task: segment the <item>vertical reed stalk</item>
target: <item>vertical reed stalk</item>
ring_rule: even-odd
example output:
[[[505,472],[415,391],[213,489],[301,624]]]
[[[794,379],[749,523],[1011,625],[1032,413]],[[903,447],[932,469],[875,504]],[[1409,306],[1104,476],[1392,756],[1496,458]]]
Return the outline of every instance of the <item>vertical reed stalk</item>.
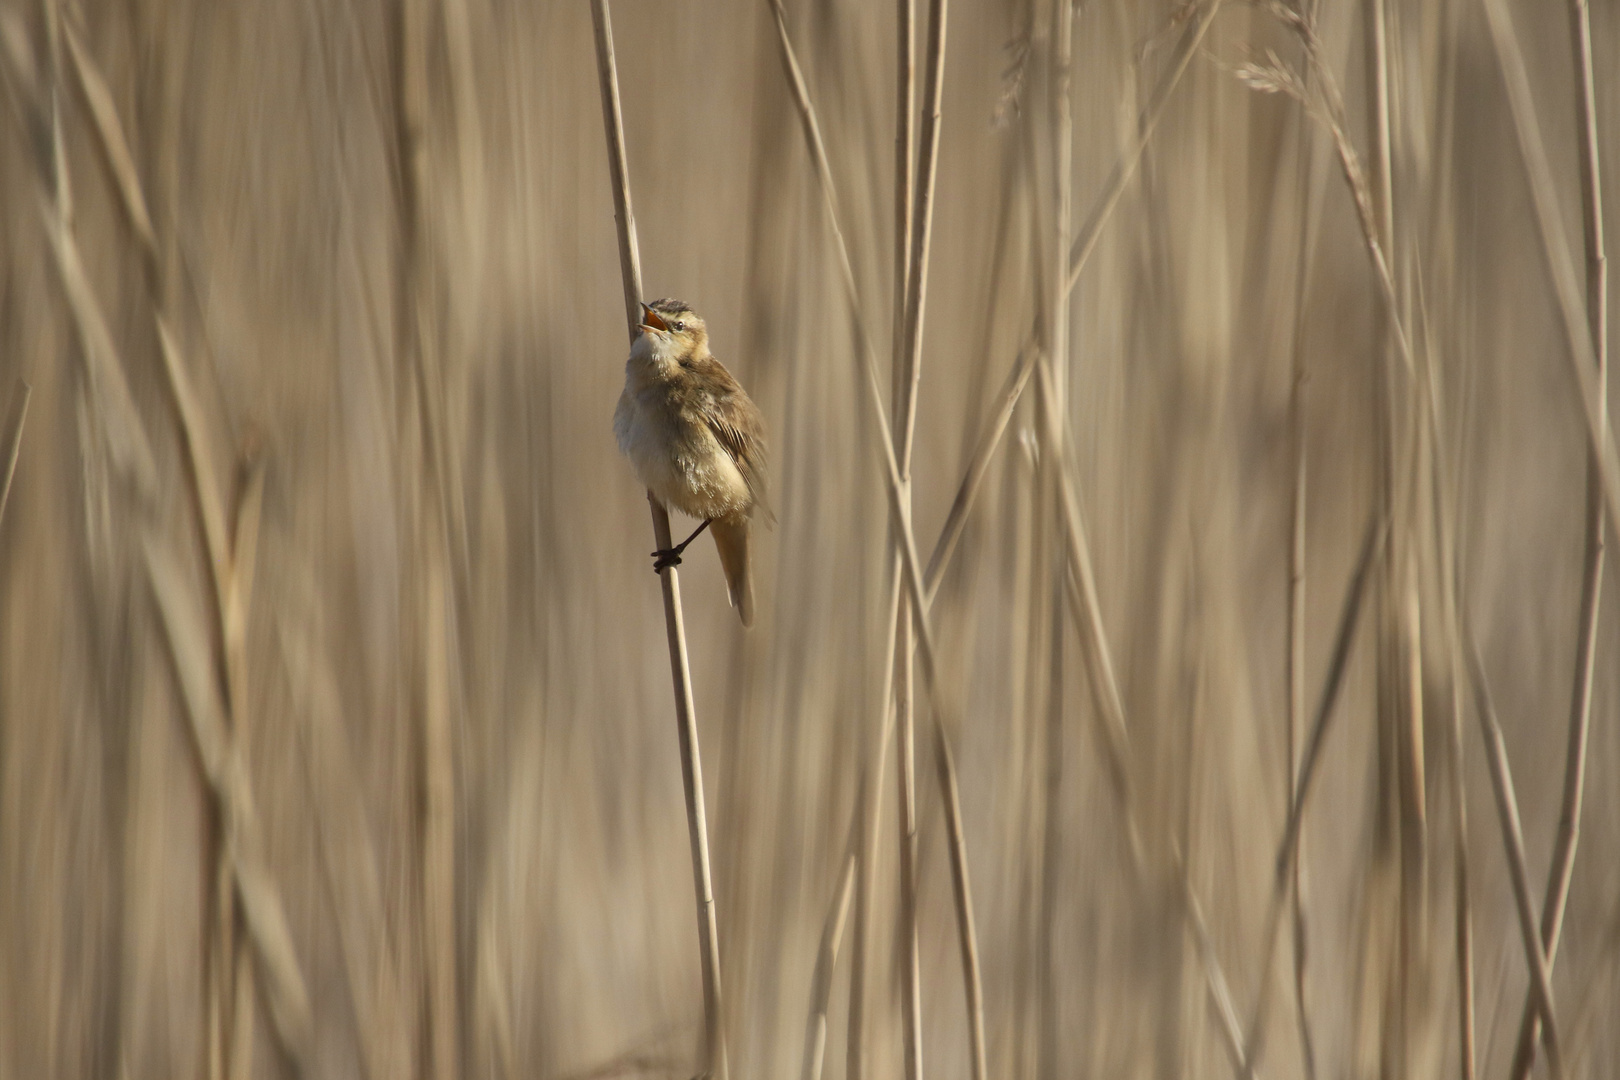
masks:
[[[0,477],[0,522],[3,522],[17,465],[32,389],[26,381],[18,379],[13,395],[5,429],[4,441],[0,445],[4,445],[3,473]]]
[[[1063,417],[1049,405],[1057,400],[1055,390],[1038,396],[1043,453],[1058,462],[1059,501],[1068,571],[1066,594],[1079,633],[1092,697],[1103,727],[1108,771],[1120,806],[1125,810],[1127,837],[1135,866],[1143,865],[1142,840],[1135,818],[1125,758],[1128,739],[1123,707],[1102,622],[1086,536],[1066,455]],[[1065,305],[1138,165],[1173,93],[1222,6],[1222,0],[1214,0],[1195,11],[1184,28],[1175,53],[1139,117],[1136,139],[1117,161],[1069,250],[1062,296]],[[1053,376],[1049,357],[1041,357],[1036,366],[1038,378],[1049,382]]]
[[[891,570],[889,644],[883,667],[882,719],[875,749],[868,747],[861,764],[861,785],[856,810],[863,820],[855,876],[855,915],[852,936],[852,964],[846,1048],[846,1073],[850,1080],[863,1080],[866,1074],[867,955],[877,873],[878,839],[886,762],[898,671],[895,659],[902,627],[902,557],[897,551]],[[875,379],[874,360],[848,250],[842,228],[836,188],[819,124],[792,42],[781,0],[770,0],[784,73],[815,170],[826,213],[852,323],[852,335],[868,375]],[[882,425],[886,439],[888,430],[886,420]],[[893,383],[898,391],[898,369]]]
[[[779,2],[775,10],[784,67],[819,181],[854,327],[857,364],[865,376],[867,395],[879,432],[891,521],[900,556],[900,570],[915,641],[922,664],[932,717],[936,767],[941,785],[948,836],[960,948],[962,952],[970,1023],[982,1030],[982,990],[979,985],[977,941],[956,771],[945,720],[948,714],[938,676],[933,638],[927,619],[929,593],[911,525],[909,485],[903,480],[895,449],[897,443],[884,408],[873,352],[862,317],[860,299],[839,218],[838,203],[819,123],[793,49]],[[931,35],[931,72],[942,77],[944,40],[942,23],[937,39]],[[858,1041],[852,1039],[851,1060],[861,1053]]]
[[[903,476],[909,483],[915,436],[918,386],[921,372],[922,328],[927,297],[934,201],[937,179],[948,5],[945,0],[930,0],[922,132],[919,149],[921,171],[910,210],[913,219],[906,231],[911,250],[905,264],[906,287],[901,334],[906,379],[898,410],[901,424],[899,453]]]
[[[879,730],[874,746],[869,747],[862,763],[862,780],[856,808],[860,831],[855,884],[856,915],[852,932],[851,976],[847,1030],[846,1072],[849,1077],[862,1077],[865,1068],[866,996],[866,962],[878,865],[882,805],[889,747],[894,728],[893,683],[898,636],[897,622],[889,622],[883,669],[883,691],[878,700],[881,704]],[[889,611],[895,611],[901,603],[902,576],[895,572],[890,583]]]
[[[917,389],[921,371],[923,327],[930,262],[934,201],[937,183],[948,16],[947,0],[930,0],[922,131],[919,150],[920,176],[914,195],[907,276],[904,339],[909,385],[905,395],[900,438],[902,470],[910,500],[909,471],[915,440]],[[956,773],[946,732],[937,709],[934,713],[933,738],[936,767],[946,814],[956,907],[973,1080],[984,1080],[986,1069],[983,996],[976,936],[972,929],[971,900]],[[926,588],[914,615],[919,620],[926,618]],[[902,652],[899,657],[909,670],[909,652]],[[920,994],[915,999],[920,1030]],[[914,944],[916,927],[914,921],[911,927]]]
[[[793,49],[780,0],[772,0],[783,64],[823,197],[854,330],[858,366],[863,368],[883,450],[891,517],[902,537],[902,580],[915,604],[919,651],[934,707],[937,757],[941,775],[954,777],[945,792],[959,925],[965,952],[976,941],[961,833],[959,799],[934,681],[932,641],[925,615],[937,576],[921,572],[911,537],[909,509],[880,392],[872,351],[840,219],[839,202],[817,116]],[[1069,568],[1067,598],[1082,633],[1093,694],[1104,722],[1110,770],[1125,817],[1130,849],[1139,865],[1142,858],[1140,835],[1124,770],[1124,716],[1098,608],[1088,549],[1071,483],[1066,474],[1061,482],[1066,557]],[[1135,170],[1166,106],[1222,4],[1214,0],[1189,19],[1172,58],[1141,115],[1136,139],[1117,162],[1068,254],[1064,291],[1071,292]],[[863,925],[858,908],[856,923],[857,960],[852,993],[849,1057],[854,1067],[862,1055],[856,1003],[861,984],[859,956]],[[1202,927],[1194,925],[1212,998],[1223,999],[1225,982]],[[1041,431],[1045,453],[1063,459],[1062,423],[1054,410],[1043,408]],[[1324,690],[1325,703],[1336,699],[1343,659]],[[1353,628],[1363,571],[1346,607]],[[1049,381],[1051,372],[1038,354],[1030,357],[1033,371]],[[1016,402],[1022,380],[1010,379],[1006,409]],[[1229,1026],[1225,1032],[1234,1054],[1242,1055],[1238,1040]],[[941,545],[953,527],[948,520]],[[1193,923],[1191,906],[1186,917]]]
[[[1452,819],[1452,907],[1459,1080],[1475,1080],[1477,1072],[1473,915],[1470,892],[1469,831],[1464,730],[1464,684],[1467,677],[1460,647],[1458,517],[1460,456],[1451,454],[1444,429],[1439,364],[1432,355],[1426,365],[1425,397],[1432,428],[1433,521],[1446,655],[1446,769]],[[1441,79],[1440,162],[1434,170],[1437,199],[1455,183],[1456,165],[1457,52],[1454,42],[1443,54]],[[1455,26],[1461,5],[1453,3],[1446,6],[1445,17]],[[1437,241],[1436,248],[1443,253],[1447,248]],[[1443,220],[1437,208],[1435,222]]]
[[[1485,0],[1484,6],[1491,35],[1499,61],[1523,163],[1525,167],[1543,255],[1554,290],[1568,348],[1565,353],[1581,395],[1589,449],[1598,466],[1608,529],[1620,534],[1620,463],[1608,417],[1604,389],[1598,378],[1599,368],[1582,297],[1558,209],[1555,182],[1536,116],[1524,60],[1513,31],[1511,16],[1502,0]],[[1579,136],[1584,143],[1589,137],[1584,130]]]
[[[1042,361],[1050,375],[1037,388],[1041,413],[1057,421],[1046,425],[1048,432],[1062,432],[1068,417],[1069,316],[1072,294],[1067,285],[1073,202],[1073,136],[1072,105],[1073,5],[1066,0],[1053,3],[1052,53],[1049,74],[1053,151],[1053,233],[1046,241],[1049,263],[1046,277],[1052,295],[1046,300],[1046,354]],[[1043,1080],[1056,1080],[1060,1070],[1058,982],[1050,942],[1055,939],[1061,854],[1063,850],[1062,819],[1062,763],[1064,750],[1063,597],[1068,573],[1062,558],[1051,563],[1052,613],[1048,697],[1046,713],[1044,797],[1041,809],[1042,830],[1041,883],[1037,926],[1048,947],[1041,951],[1038,973],[1039,1029],[1038,1076]],[[1063,441],[1049,438],[1041,471],[1048,494],[1041,502],[1056,511],[1049,520],[1061,519]]]
[[[917,846],[914,684],[912,662],[915,647],[911,615],[903,593],[897,595],[900,605],[895,614],[897,644],[893,682],[896,716],[896,750],[899,841],[899,863],[898,926],[904,1080],[920,1080],[922,1073],[921,1000],[917,905]],[[893,569],[897,576],[905,572],[896,556]],[[909,499],[909,483],[904,494]]]
[[[907,318],[912,276],[912,203],[914,191],[915,35],[915,0],[898,0],[896,35],[896,137],[894,191],[894,294],[892,316],[892,391],[899,474],[908,508],[910,504],[910,448],[915,417],[915,387],[920,374],[907,347]],[[915,767],[915,742],[912,621],[900,592],[890,618],[895,623],[897,640],[893,686],[897,726],[899,857],[898,926],[904,1075],[907,1080],[920,1080],[922,1069],[920,967],[916,905],[917,838]],[[897,577],[902,571],[898,550],[891,570]]]
[[[1296,131],[1298,196],[1302,213],[1299,244],[1296,254],[1296,292],[1292,333],[1288,415],[1291,483],[1290,487],[1287,595],[1286,723],[1287,799],[1285,814],[1291,810],[1297,794],[1300,745],[1305,719],[1305,645],[1308,478],[1309,474],[1306,415],[1307,355],[1305,341],[1314,249],[1326,179],[1326,160],[1312,122],[1303,114],[1298,117]],[[1295,1008],[1305,1080],[1316,1080],[1316,1064],[1306,991],[1309,956],[1303,859],[1295,857],[1290,887]]]
[[[1449,690],[1448,767],[1454,830],[1453,872],[1456,972],[1458,999],[1459,1080],[1476,1080],[1476,1047],[1474,985],[1474,951],[1468,849],[1468,818],[1463,723],[1463,684],[1467,676],[1461,652],[1456,517],[1456,483],[1448,487],[1436,485],[1440,513],[1436,514],[1447,649]],[[1443,480],[1447,476],[1438,447],[1444,444],[1436,437],[1436,477]],[[1437,392],[1430,387],[1430,404],[1437,408]]]
[[[1504,741],[1477,646],[1471,644],[1468,657],[1475,704],[1486,750],[1522,939],[1535,1004],[1543,1023],[1541,1038],[1547,1050],[1548,1062],[1553,1080],[1561,1080],[1564,1075],[1562,1054],[1547,955],[1538,935],[1527,869],[1521,821]]]
[[[404,422],[422,490],[417,542],[419,652],[421,729],[419,780],[423,805],[421,836],[421,907],[430,1062],[434,1080],[455,1080],[460,1071],[460,1032],[456,934],[455,747],[452,730],[453,690],[450,631],[452,577],[450,551],[452,504],[442,407],[442,325],[436,293],[439,280],[431,208],[435,190],[427,156],[430,44],[428,0],[404,0],[398,11],[396,144],[400,167],[402,257],[396,295],[399,347],[406,360],[407,406]]]
[[[673,566],[660,572],[676,710],[677,727],[696,897],[705,1022],[703,1073],[715,1080],[728,1080],[729,1068],[724,1029],[717,923],[713,892],[700,755],[678,574]],[[608,0],[591,0],[596,52],[616,223],[628,335],[633,344],[640,320],[641,271],[628,177],[624,133]],[[657,550],[673,547],[667,510],[648,492]]]
[[[1580,830],[1605,554],[1605,531],[1600,460],[1589,451],[1582,594],[1560,815],[1541,913],[1541,940],[1551,966],[1556,960]],[[1596,367],[1597,398],[1606,410],[1608,362],[1607,335],[1607,280],[1589,8],[1586,0],[1570,0],[1569,13],[1575,75],[1576,111],[1586,272],[1586,313]],[[1539,1035],[1539,1017],[1528,994],[1522,1014],[1512,1073],[1513,1080],[1525,1080],[1533,1066]]]
[[[1451,644],[1449,749],[1454,827],[1453,877],[1456,968],[1458,999],[1459,1080],[1476,1080],[1476,1056],[1474,951],[1468,851],[1468,827],[1461,692],[1462,671],[1456,659],[1455,587],[1448,608]]]
[[[1364,888],[1380,893],[1392,873],[1399,904],[1395,917],[1393,970],[1388,970],[1398,1000],[1377,1023],[1393,1026],[1382,1034],[1384,1061],[1393,1063],[1396,1075],[1405,1076],[1409,1070],[1408,991],[1419,908],[1421,858],[1413,859],[1421,831],[1412,827],[1421,799],[1411,781],[1414,749],[1421,753],[1421,687],[1413,670],[1421,655],[1415,636],[1416,602],[1409,603],[1415,550],[1408,507],[1400,492],[1410,475],[1408,469],[1404,398],[1391,343],[1390,326],[1403,321],[1396,303],[1387,311],[1374,307],[1379,439],[1378,498],[1391,525],[1390,556],[1383,565],[1377,593],[1379,742],[1374,870]],[[1388,14],[1384,0],[1365,0],[1368,167],[1373,225],[1380,248],[1394,270],[1395,205]],[[1375,918],[1365,933],[1380,932]]]
[[[856,876],[857,851],[864,822],[863,816],[858,812],[852,819],[848,847],[833,902],[823,926],[811,986],[811,1006],[806,1028],[801,1080],[821,1080],[825,1058],[829,1008],[834,972]]]
[[[906,419],[919,374],[908,370],[907,320],[913,252],[912,245],[915,154],[914,116],[915,112],[915,0],[897,0],[896,47],[896,94],[894,199],[893,206],[894,228],[892,321],[892,372],[896,425],[909,425],[912,420]],[[902,462],[910,461],[906,451],[910,444],[903,439],[896,451]]]
[[[106,80],[71,16],[57,20],[52,4],[52,34],[66,49],[78,86],[87,104],[101,157],[134,237],[150,295],[148,309],[176,415],[186,476],[206,557],[212,634],[200,645],[181,611],[183,588],[156,569],[153,575],[176,664],[183,680],[216,682],[224,698],[216,702],[212,687],[192,693],[189,701],[207,783],[214,798],[220,837],[215,866],[213,948],[205,976],[208,987],[207,1068],[220,1075],[245,1076],[252,1069],[256,988],[250,947],[257,953],[276,1034],[288,1059],[301,1070],[312,1050],[308,994],[290,942],[278,889],[261,860],[249,777],[243,759],[249,708],[246,636],[256,558],[262,488],[260,462],[245,462],[231,509],[220,492],[229,486],[216,471],[207,421],[164,305],[178,292],[165,280],[146,198],[118,109]]]
[[[1294,782],[1297,775],[1299,743],[1305,705],[1304,663],[1305,655],[1307,459],[1303,394],[1305,381],[1304,352],[1298,331],[1303,315],[1297,314],[1289,399],[1290,487],[1290,517],[1287,582],[1287,629],[1285,738],[1287,769],[1285,813],[1298,795]],[[1291,912],[1296,1016],[1301,1038],[1304,1072],[1308,1080],[1314,1080],[1315,1068],[1306,997],[1307,935],[1302,872],[1296,860],[1291,883]],[[1302,313],[1306,307],[1304,291],[1305,273],[1302,242],[1301,289],[1296,311]]]

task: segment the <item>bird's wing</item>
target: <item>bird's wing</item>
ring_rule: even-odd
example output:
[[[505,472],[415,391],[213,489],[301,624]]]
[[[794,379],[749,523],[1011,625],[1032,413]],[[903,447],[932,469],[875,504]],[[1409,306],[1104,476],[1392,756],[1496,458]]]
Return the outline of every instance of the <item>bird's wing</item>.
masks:
[[[705,422],[718,441],[738,467],[753,498],[768,520],[775,521],[767,500],[765,476],[767,451],[763,438],[764,424],[762,414],[743,389],[718,361],[711,361],[714,366],[713,377],[714,393],[705,400],[703,411]]]

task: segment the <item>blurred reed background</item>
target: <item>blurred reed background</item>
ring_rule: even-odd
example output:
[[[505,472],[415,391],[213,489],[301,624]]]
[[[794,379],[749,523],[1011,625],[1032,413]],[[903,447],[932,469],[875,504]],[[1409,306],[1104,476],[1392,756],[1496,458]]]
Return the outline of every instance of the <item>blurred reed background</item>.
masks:
[[[1620,16],[1606,3],[1590,13],[1591,83],[1577,61],[1581,8],[1550,0],[1312,1],[1309,11],[1240,3],[950,3],[912,470],[916,541],[925,560],[1009,387],[1019,393],[929,612],[972,882],[988,1072],[997,1077],[1522,1076],[1543,956],[1562,1075],[1612,1077],[1620,1060],[1620,690],[1615,586],[1588,544],[1605,489],[1586,449],[1605,334],[1593,195],[1617,206]],[[690,1077],[700,1066],[704,1011],[666,649],[645,504],[609,430],[626,348],[589,4],[583,0],[0,2],[0,389],[10,437],[32,386],[0,547],[0,1077]],[[768,3],[619,3],[613,18],[646,290],[691,301],[771,424],[776,528],[759,537],[759,625],[740,630],[706,539],[682,569],[708,804],[732,1076],[967,1077],[974,1071],[948,841],[922,674],[915,676],[917,1032],[910,1055],[891,674],[896,578],[882,454],[830,221]],[[896,304],[896,9],[852,0],[789,0],[784,21],[820,123],[864,329],[886,367]],[[1505,829],[1505,761],[1522,824],[1522,865]],[[1070,243],[1101,225],[1069,303]],[[916,93],[925,89],[928,5],[917,5]],[[1554,840],[1580,792],[1579,848]],[[1486,690],[1507,750],[1494,758]]]

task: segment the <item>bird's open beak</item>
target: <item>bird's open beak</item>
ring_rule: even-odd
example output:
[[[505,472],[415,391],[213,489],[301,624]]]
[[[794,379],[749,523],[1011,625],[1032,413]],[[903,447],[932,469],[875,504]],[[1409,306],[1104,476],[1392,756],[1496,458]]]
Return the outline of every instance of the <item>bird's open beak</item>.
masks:
[[[654,329],[667,332],[669,328],[662,318],[646,304],[642,303],[643,314],[642,327],[646,329]]]

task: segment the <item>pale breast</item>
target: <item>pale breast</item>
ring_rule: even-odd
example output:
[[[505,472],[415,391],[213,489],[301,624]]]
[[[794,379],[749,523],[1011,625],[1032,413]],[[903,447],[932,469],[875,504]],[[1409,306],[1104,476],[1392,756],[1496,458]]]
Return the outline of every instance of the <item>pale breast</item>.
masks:
[[[615,430],[621,451],[631,460],[640,481],[666,506],[698,519],[722,517],[747,511],[752,499],[743,474],[700,417],[674,407],[659,387],[634,392],[628,386],[622,395],[615,416]]]

